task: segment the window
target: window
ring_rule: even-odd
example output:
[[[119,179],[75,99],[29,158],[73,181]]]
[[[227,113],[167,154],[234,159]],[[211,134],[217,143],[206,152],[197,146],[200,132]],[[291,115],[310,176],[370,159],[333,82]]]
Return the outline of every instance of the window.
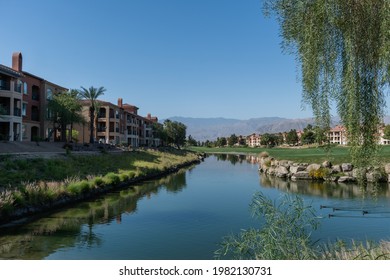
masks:
[[[21,93],[22,91],[22,87],[23,83],[19,80],[17,80],[15,86],[15,91]]]
[[[26,111],[27,113],[27,105],[28,104],[24,103],[22,105],[22,116],[26,116],[27,115]]]
[[[48,100],[52,100],[53,96],[53,91],[51,89],[47,89],[46,94],[46,99]]]
[[[28,86],[26,82],[24,82],[23,85],[23,92],[24,94],[28,94]]]

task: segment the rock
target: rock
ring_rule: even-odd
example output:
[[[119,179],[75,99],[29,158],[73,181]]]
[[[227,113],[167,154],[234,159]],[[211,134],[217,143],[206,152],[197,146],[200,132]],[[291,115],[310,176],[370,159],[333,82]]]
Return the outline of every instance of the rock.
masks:
[[[306,167],[304,166],[290,166],[290,173],[293,174],[294,174],[301,171],[305,171],[306,169]]]
[[[385,173],[388,174],[390,174],[390,163],[386,163],[388,164],[385,164],[384,169],[385,169]]]
[[[331,168],[332,166],[331,162],[329,161],[325,161],[322,163],[322,167],[327,168]]]
[[[316,171],[320,169],[321,167],[321,165],[319,164],[309,164],[311,165],[307,166],[306,171],[310,172],[311,171]]]
[[[287,170],[290,166],[290,162],[287,160],[280,160],[279,163],[280,166],[283,166],[287,168]]]
[[[291,180],[295,181],[298,180],[308,180],[312,178],[309,176],[309,172],[305,171],[298,171],[298,172],[293,175],[292,174]]]
[[[331,182],[337,182],[338,181],[340,177],[338,176],[329,176],[323,179],[326,181]]]
[[[351,163],[344,163],[341,165],[342,171],[343,172],[347,172],[352,171],[353,167]]]
[[[342,172],[341,166],[339,165],[335,165],[333,166],[332,167],[332,172],[333,174]]]
[[[271,175],[275,175],[275,168],[271,166],[271,167],[268,168],[267,173],[267,174]]]
[[[284,166],[280,165],[279,166],[275,168],[275,175],[278,177],[283,178],[287,177],[287,176],[289,173],[288,169]]]
[[[356,181],[353,177],[349,176],[341,176],[338,180],[339,183],[354,182]]]
[[[352,170],[352,177],[357,178],[355,179],[364,178],[366,176],[367,170],[364,168],[356,168]]]
[[[383,180],[383,177],[381,172],[377,171],[373,170],[375,171],[368,172],[366,175],[366,178],[368,182],[378,182]]]

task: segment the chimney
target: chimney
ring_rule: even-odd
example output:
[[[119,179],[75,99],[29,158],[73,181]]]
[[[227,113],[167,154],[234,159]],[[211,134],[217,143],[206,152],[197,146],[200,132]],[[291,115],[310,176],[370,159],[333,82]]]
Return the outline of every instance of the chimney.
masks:
[[[118,107],[123,108],[123,99],[122,98],[118,98]]]
[[[147,119],[151,120],[151,114],[149,112],[147,115]]]
[[[22,71],[22,56],[21,52],[14,52],[12,56],[12,69],[17,71],[20,72]]]

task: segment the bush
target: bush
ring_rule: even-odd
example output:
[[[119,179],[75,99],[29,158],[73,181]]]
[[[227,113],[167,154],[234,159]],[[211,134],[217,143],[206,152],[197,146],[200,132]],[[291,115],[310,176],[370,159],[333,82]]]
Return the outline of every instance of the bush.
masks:
[[[92,184],[97,187],[100,187],[104,185],[104,181],[102,177],[96,177],[92,180]]]
[[[84,180],[83,181],[72,183],[71,184],[67,186],[67,189],[70,193],[78,195],[76,194],[79,194],[84,193],[90,190],[90,185],[88,181]]]
[[[118,175],[112,172],[111,172],[107,174],[103,177],[103,179],[104,183],[108,185],[115,185],[119,183],[120,183],[120,179]]]
[[[320,169],[314,170],[310,170],[308,175],[314,179],[315,179],[319,180],[324,179],[330,176],[330,170],[326,168],[322,167],[318,168]]]

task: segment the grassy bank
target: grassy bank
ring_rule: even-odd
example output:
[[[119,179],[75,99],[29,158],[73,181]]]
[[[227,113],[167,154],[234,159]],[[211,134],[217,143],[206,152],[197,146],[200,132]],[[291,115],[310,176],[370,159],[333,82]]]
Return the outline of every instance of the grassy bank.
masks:
[[[326,160],[330,161],[335,164],[339,164],[345,162],[351,162],[351,158],[349,154],[349,148],[341,146],[333,146],[329,152],[323,147],[305,147],[283,148],[276,147],[274,148],[260,148],[238,147],[206,148],[208,147],[190,147],[190,149],[197,152],[214,153],[231,153],[254,154],[258,154],[265,151],[268,152],[271,157],[278,159],[290,160],[296,162],[316,163],[320,163]],[[390,162],[390,146],[382,146],[379,155],[380,160],[383,162]]]
[[[158,151],[152,150],[116,154],[107,154],[83,156],[72,155],[54,159],[16,159],[10,156],[2,157],[0,161],[0,221],[6,221],[15,216],[21,216],[47,208],[83,199],[122,184],[127,184],[154,176],[168,173],[180,167],[198,160],[198,155],[192,152],[169,149],[170,150]]]

